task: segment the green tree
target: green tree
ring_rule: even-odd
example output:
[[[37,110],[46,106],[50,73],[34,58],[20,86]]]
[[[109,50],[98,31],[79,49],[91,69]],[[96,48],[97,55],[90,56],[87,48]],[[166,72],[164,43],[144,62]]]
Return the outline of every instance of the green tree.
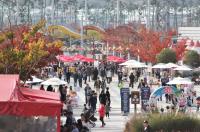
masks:
[[[164,49],[158,54],[156,58],[158,63],[170,63],[168,62],[176,63],[177,62],[175,50],[174,52],[172,49],[166,48]]]
[[[199,54],[195,51],[190,50],[192,51],[187,51],[184,57],[184,63],[190,66],[195,68],[200,66],[200,58]]]

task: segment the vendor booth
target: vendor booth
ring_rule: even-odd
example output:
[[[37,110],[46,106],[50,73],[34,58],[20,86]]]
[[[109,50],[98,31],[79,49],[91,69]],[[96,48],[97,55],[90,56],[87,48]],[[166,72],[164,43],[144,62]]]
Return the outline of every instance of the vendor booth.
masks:
[[[40,131],[42,131],[42,127],[46,125],[50,122],[52,127],[55,126],[55,128],[48,131],[55,131],[60,132],[60,117],[62,105],[59,98],[59,94],[56,93],[43,91],[39,90],[35,90],[27,88],[23,88],[18,84],[19,80],[19,76],[17,75],[0,75],[0,123],[4,125],[2,126],[1,126],[0,130],[7,131],[17,131],[19,132],[28,131],[36,125],[38,125],[34,127],[40,129]],[[40,118],[40,117],[45,117],[41,119]],[[57,124],[56,122],[57,119]],[[37,127],[40,126],[39,128]]]

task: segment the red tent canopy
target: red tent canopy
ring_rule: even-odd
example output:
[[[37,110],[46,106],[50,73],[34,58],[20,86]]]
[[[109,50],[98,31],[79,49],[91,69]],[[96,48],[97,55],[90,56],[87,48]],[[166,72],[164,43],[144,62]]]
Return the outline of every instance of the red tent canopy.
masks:
[[[91,63],[89,62],[94,62],[95,60],[91,58],[87,58],[87,57],[83,59],[80,61]]]
[[[80,54],[76,54],[78,55],[74,55],[73,58],[75,60],[81,60],[86,58],[86,57]]]
[[[57,132],[61,131],[60,130],[60,111],[62,107],[62,103],[61,103],[59,98],[59,94],[55,93],[45,92],[47,91],[35,90],[27,88],[19,88],[17,84],[19,80],[19,76],[17,75],[0,75],[0,115],[4,115],[25,116],[57,116]]]
[[[107,61],[116,62],[123,62],[126,61],[122,58],[115,56],[108,56],[107,59]]]
[[[75,61],[72,57],[63,55],[60,55],[56,57],[57,59],[63,62],[71,62]]]

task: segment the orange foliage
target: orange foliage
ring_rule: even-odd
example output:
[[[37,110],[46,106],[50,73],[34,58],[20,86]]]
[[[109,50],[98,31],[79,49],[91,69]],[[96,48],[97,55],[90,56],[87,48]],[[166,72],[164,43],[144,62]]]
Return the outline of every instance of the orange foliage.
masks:
[[[176,31],[170,31],[166,33],[153,31],[152,30],[148,30],[144,27],[140,27],[137,29],[133,26],[129,24],[130,25],[125,25],[114,28],[107,29],[106,32],[105,36],[104,41],[109,43],[109,45],[122,48],[122,51],[129,49],[130,54],[136,57],[137,56],[139,55],[142,61],[155,63],[156,61],[156,55],[160,53],[162,49],[171,47],[172,43],[172,38],[176,33]],[[178,42],[177,46],[173,48],[176,52],[178,61],[180,59],[181,59],[185,50],[185,41],[180,41],[182,42]]]

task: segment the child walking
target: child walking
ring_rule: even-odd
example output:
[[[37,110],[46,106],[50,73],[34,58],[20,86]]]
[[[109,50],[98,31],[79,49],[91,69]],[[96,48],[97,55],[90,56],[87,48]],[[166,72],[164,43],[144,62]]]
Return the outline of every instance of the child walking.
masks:
[[[102,126],[100,127],[104,127],[105,125],[104,119],[105,113],[105,108],[104,104],[101,103],[101,104],[98,111],[99,113],[100,121],[102,122]]]
[[[109,120],[109,115],[110,109],[109,102],[107,100],[105,108],[106,116]]]

